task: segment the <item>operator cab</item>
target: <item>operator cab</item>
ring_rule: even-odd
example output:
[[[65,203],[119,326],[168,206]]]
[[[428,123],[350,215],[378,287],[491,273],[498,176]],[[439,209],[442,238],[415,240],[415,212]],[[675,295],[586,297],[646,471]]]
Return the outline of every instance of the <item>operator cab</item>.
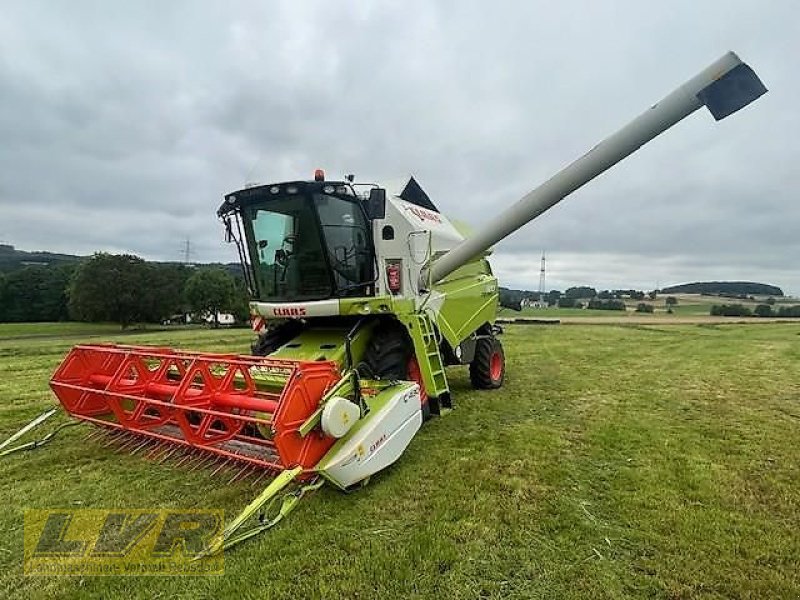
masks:
[[[297,181],[249,187],[227,195],[218,213],[225,223],[227,240],[236,242],[248,284],[255,299],[268,302],[307,301],[346,297],[361,297],[375,295],[376,262],[370,222],[365,207],[366,200],[357,194],[350,182],[326,182],[318,171],[314,181]]]

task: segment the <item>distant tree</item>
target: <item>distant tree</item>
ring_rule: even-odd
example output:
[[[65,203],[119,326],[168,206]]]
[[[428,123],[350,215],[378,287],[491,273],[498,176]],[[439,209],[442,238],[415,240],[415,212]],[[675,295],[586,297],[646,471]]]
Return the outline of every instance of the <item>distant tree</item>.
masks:
[[[74,319],[85,321],[111,321],[119,323],[123,330],[134,322],[144,319],[148,311],[148,267],[144,260],[136,256],[126,254],[118,255],[98,253],[80,264],[76,270],[69,285],[69,310]]]
[[[760,317],[769,317],[773,316],[773,311],[771,306],[767,304],[759,304],[754,310],[754,315]]]
[[[722,282],[716,281],[710,282],[699,282],[683,284],[663,288],[661,293],[676,294],[684,293],[691,294],[717,295],[731,297],[736,297],[743,294],[747,297],[749,295],[761,295],[776,296],[780,297],[784,295],[781,288],[767,284],[751,282],[729,281]]]
[[[4,273],[0,273],[0,322],[5,322],[7,319],[6,315],[8,310],[7,305],[8,301],[6,291],[6,277]]]
[[[231,311],[237,323],[247,323],[250,318],[249,300],[250,300],[249,294],[246,288],[243,280],[239,279],[235,281],[235,293],[234,302]]]
[[[610,310],[625,311],[626,307],[625,303],[619,300],[612,299],[610,300],[600,300],[598,297],[589,301],[587,308],[598,310]]]
[[[558,308],[582,308],[582,304],[574,298],[570,298],[563,295],[558,301]]]
[[[800,317],[800,305],[795,305],[793,306],[782,306],[779,308],[777,316],[782,317]]]
[[[42,321],[63,321],[69,319],[68,300],[68,290],[71,279],[78,265],[74,263],[61,263],[46,268],[46,272],[42,274],[41,285],[39,289],[39,310],[38,319]]]
[[[559,300],[562,294],[559,290],[552,290],[546,294],[546,299],[548,306],[553,306],[558,305]]]
[[[767,305],[773,306],[776,302],[775,298],[770,296],[765,301]]]
[[[218,315],[222,312],[233,312],[236,302],[236,293],[235,282],[232,276],[224,270],[219,268],[205,268],[197,271],[190,276],[186,284],[185,295],[191,309],[200,314],[209,315],[213,318],[214,328],[219,326]]]
[[[668,296],[665,300],[665,305],[668,307],[675,306],[679,303],[678,302],[677,298],[673,296]]]
[[[649,292],[648,291],[647,295],[650,300],[653,301],[657,299],[657,292],[654,290]]]
[[[59,321],[68,318],[66,291],[71,274],[74,269],[73,265],[65,264],[56,266],[30,266],[19,269],[5,275],[0,304],[0,320],[16,322]]]
[[[597,297],[602,300],[606,300],[611,299],[614,297],[611,292],[607,290],[603,290],[598,293]]]
[[[184,265],[149,263],[146,266],[147,285],[143,295],[142,319],[149,322],[161,322],[175,315],[189,312],[189,307],[183,293],[187,282],[192,272],[190,268]]]
[[[741,304],[731,304],[729,305],[713,305],[710,310],[710,314],[714,316],[732,316],[734,317],[749,316],[753,315],[751,309]]]
[[[654,309],[652,305],[651,304],[643,303],[639,303],[636,308],[636,312],[641,313],[653,313]]]
[[[586,286],[578,286],[576,287],[572,287],[567,289],[563,295],[567,298],[575,299],[590,298],[594,298],[597,294],[595,288]]]
[[[634,290],[630,290],[629,292],[629,296],[631,300],[638,300],[636,301],[644,300],[646,294],[642,291]]]

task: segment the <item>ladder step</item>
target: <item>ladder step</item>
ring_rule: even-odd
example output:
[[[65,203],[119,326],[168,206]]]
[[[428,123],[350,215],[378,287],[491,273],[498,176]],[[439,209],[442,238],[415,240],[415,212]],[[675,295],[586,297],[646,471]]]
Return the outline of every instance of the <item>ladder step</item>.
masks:
[[[422,344],[421,350],[424,352],[431,369],[430,377],[432,385],[435,389],[427,391],[434,397],[436,397],[448,391],[447,380],[439,349],[439,342],[435,331],[427,317],[419,315],[416,320]]]

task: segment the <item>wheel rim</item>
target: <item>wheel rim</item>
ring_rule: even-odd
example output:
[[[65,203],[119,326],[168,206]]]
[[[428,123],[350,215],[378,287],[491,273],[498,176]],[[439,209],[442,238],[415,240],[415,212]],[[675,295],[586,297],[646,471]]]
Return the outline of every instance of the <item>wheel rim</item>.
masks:
[[[495,351],[491,357],[490,366],[490,376],[493,381],[497,381],[501,379],[503,371],[503,361],[502,357],[499,352]]]
[[[420,367],[416,357],[412,356],[409,360],[408,365],[408,374],[410,379],[419,385],[420,391],[420,397],[421,405],[425,405],[428,401],[428,397],[423,380]]]

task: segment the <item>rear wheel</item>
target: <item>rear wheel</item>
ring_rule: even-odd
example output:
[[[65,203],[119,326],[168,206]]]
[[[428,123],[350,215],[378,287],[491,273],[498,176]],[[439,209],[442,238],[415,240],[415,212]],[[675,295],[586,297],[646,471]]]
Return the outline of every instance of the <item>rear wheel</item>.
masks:
[[[487,337],[477,340],[474,358],[470,365],[470,377],[473,387],[477,389],[496,389],[502,386],[505,375],[505,360],[502,345],[498,339],[493,337]]]
[[[368,345],[363,361],[359,365],[358,370],[361,377],[384,380],[406,380],[413,381],[419,385],[423,417],[427,419],[430,414],[429,404],[418,360],[414,354],[412,345],[404,329],[400,326],[385,326],[377,328]]]

